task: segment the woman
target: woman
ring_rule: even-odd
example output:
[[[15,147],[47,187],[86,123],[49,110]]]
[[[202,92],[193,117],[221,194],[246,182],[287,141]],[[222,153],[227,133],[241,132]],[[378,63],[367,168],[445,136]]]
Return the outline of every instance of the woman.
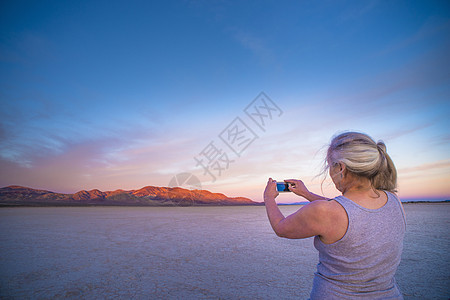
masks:
[[[328,199],[310,192],[301,180],[285,180],[289,185],[289,190],[311,202],[289,216],[285,218],[277,206],[275,199],[278,195],[275,182],[270,177],[263,195],[270,224],[278,236],[293,239],[300,239],[314,236],[314,246],[319,252],[319,262],[314,278],[311,299],[403,299],[402,295],[395,282],[394,275],[400,261],[406,224],[401,202],[395,194],[396,182],[396,170],[383,142],[376,142],[365,134],[354,132],[346,132],[333,138],[327,151],[326,166],[335,186],[343,195],[332,199]]]

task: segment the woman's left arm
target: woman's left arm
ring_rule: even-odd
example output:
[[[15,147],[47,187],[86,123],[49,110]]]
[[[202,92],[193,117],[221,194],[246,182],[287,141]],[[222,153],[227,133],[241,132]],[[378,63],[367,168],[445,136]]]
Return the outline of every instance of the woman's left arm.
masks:
[[[264,194],[264,199],[266,210],[269,220],[270,223],[274,231],[276,232],[276,227],[278,223],[284,219],[284,216],[279,209],[276,202],[275,203],[275,198],[280,194],[277,190],[277,186],[276,181],[271,178],[269,178],[269,180],[265,189]]]

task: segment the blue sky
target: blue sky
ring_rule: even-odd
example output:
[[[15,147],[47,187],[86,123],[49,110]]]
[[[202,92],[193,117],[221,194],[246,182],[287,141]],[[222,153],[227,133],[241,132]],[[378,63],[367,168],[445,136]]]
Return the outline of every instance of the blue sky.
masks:
[[[399,172],[399,195],[405,198],[450,198],[449,70],[450,6],[447,1],[3,1],[0,12],[0,102],[0,186],[21,185],[71,193],[83,189],[134,189],[149,185],[167,186],[172,177],[185,171],[199,178],[203,188],[233,196],[247,196],[260,202],[262,189],[269,176],[279,179],[290,177],[301,178],[316,192],[321,192],[319,174],[323,155],[320,151],[335,133],[346,130],[358,130],[385,141]],[[258,138],[238,157],[217,137],[237,116],[253,129]],[[263,91],[283,111],[282,115],[269,120],[264,132],[242,111]],[[194,160],[212,141],[234,161],[213,181]],[[337,191],[326,181],[322,188],[327,196],[334,196]],[[281,201],[296,201],[289,195],[282,195]]]

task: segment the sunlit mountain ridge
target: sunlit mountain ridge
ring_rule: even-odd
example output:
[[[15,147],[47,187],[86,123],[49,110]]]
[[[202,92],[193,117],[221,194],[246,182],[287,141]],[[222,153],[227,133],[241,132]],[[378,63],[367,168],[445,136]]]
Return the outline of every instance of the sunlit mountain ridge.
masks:
[[[220,193],[215,193],[205,190],[193,190],[177,187],[167,187],[147,186],[137,190],[124,190],[120,189],[112,191],[102,191],[95,189],[87,191],[82,190],[73,194],[56,193],[51,191],[36,189],[20,186],[9,186],[0,189],[0,205],[31,205],[35,206],[72,205],[120,205],[143,206],[170,206],[174,205],[179,206],[202,205],[256,205],[261,204],[244,197],[229,197]]]

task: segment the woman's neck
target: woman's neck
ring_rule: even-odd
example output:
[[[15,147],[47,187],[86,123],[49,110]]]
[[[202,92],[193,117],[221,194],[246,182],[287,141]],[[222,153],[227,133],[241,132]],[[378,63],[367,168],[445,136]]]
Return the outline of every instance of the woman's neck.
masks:
[[[356,180],[349,181],[352,183],[347,185],[346,189],[342,190],[342,195],[356,203],[360,205],[369,209],[377,209],[383,206],[387,201],[387,195],[375,189],[372,185],[369,179],[365,178],[353,178]]]
[[[342,192],[343,197],[344,196],[351,196],[349,195],[364,197],[377,198],[380,196],[379,195],[375,190],[372,185],[369,179],[365,178],[352,178],[351,182],[346,186]]]

